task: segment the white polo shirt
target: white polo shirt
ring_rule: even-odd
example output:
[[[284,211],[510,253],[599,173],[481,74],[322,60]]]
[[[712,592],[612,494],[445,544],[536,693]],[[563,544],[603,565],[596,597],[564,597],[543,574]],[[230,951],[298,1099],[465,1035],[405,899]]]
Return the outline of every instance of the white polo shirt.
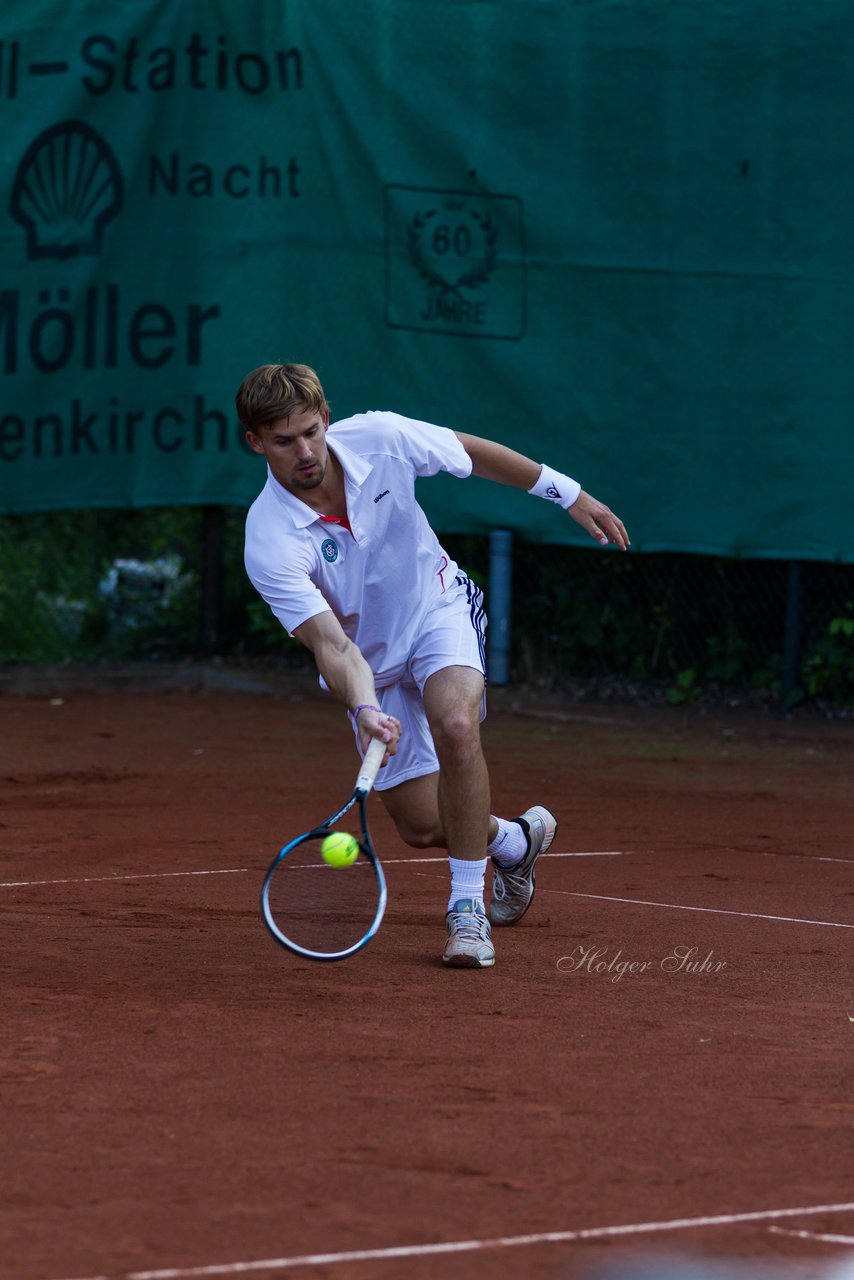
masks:
[[[328,522],[268,474],[267,483],[249,510],[246,523],[245,564],[249,579],[290,634],[309,618],[331,609],[370,665],[379,687],[399,680],[422,621],[454,586],[458,567],[443,550],[415,498],[415,479],[445,471],[462,478],[471,475],[472,461],[453,431],[388,412],[369,411],[330,425],[326,442],[343,467],[347,512],[352,533],[339,524]]]

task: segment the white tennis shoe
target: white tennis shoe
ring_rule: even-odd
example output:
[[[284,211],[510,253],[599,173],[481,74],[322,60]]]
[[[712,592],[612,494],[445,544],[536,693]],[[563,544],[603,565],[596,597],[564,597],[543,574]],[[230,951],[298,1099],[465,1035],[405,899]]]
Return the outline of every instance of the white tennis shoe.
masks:
[[[459,899],[446,917],[448,936],[442,959],[445,964],[454,967],[480,968],[493,966],[495,962],[495,953],[491,938],[490,924],[482,906],[471,899]]]
[[[502,865],[496,858],[492,857],[493,873],[492,894],[489,913],[492,923],[498,925],[511,925],[520,920],[530,906],[535,892],[535,871],[537,858],[550,847],[556,834],[558,824],[554,815],[545,806],[534,806],[516,820],[527,834],[528,850],[519,863],[511,866]]]

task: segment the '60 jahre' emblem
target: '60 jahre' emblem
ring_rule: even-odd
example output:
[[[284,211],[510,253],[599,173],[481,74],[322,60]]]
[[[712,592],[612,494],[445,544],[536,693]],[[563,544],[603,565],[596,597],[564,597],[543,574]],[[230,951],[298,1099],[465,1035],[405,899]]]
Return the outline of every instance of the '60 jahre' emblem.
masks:
[[[462,336],[521,338],[525,329],[525,271],[521,202],[516,197],[393,186],[386,187],[387,321],[391,327],[429,330]]]
[[[444,212],[434,208],[423,213],[415,212],[408,229],[408,240],[412,262],[420,274],[440,296],[450,294],[462,299],[464,290],[476,290],[487,281],[495,266],[497,254],[498,230],[487,216],[475,209],[461,209],[456,218],[449,219]]]

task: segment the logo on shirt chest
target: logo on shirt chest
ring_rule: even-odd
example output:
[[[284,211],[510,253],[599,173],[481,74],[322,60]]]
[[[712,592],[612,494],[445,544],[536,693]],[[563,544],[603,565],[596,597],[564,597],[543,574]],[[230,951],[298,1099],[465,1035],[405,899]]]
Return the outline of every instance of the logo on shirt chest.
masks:
[[[321,552],[324,559],[327,563],[333,563],[338,559],[339,553],[339,547],[333,538],[326,538],[322,543],[321,548]]]

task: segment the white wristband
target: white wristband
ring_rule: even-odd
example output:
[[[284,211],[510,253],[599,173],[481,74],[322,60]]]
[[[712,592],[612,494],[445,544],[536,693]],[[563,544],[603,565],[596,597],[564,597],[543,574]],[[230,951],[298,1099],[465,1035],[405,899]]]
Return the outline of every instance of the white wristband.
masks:
[[[545,464],[542,464],[540,475],[534,486],[527,490],[529,494],[548,500],[566,509],[572,506],[579,497],[581,490],[581,485],[575,480],[554,470]]]

